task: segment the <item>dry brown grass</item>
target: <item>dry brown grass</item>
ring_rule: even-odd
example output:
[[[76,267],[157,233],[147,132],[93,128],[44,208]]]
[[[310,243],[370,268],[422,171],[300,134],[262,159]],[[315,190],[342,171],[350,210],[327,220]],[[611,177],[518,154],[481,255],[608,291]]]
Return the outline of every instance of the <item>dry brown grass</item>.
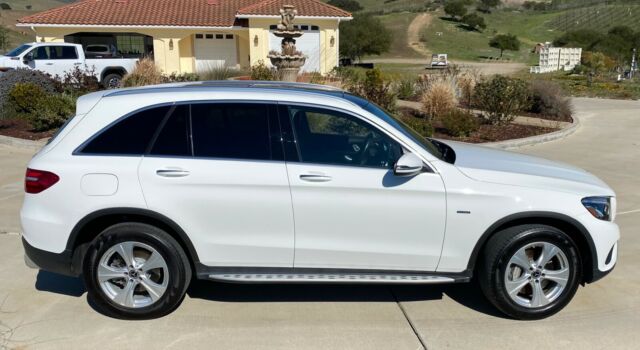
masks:
[[[438,80],[433,82],[426,87],[422,95],[422,103],[424,112],[432,118],[438,118],[452,111],[458,104],[458,97],[457,97],[455,84],[452,80]]]
[[[152,59],[148,58],[142,58],[137,64],[135,69],[124,77],[122,81],[122,87],[134,87],[159,84],[166,82],[166,78],[158,68]]]

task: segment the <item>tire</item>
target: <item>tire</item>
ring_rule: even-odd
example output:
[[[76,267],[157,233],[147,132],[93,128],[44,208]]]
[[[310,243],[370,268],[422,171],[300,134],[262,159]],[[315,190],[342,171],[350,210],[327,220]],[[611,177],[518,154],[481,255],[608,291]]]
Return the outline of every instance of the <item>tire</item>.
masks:
[[[508,228],[493,235],[487,242],[478,270],[478,278],[481,288],[487,299],[501,311],[512,318],[524,320],[533,320],[546,318],[558,312],[568,304],[575,294],[582,277],[582,265],[576,245],[567,234],[553,227],[542,225],[521,225]],[[542,267],[537,263],[545,261],[544,255],[551,256],[550,260]],[[528,268],[522,267],[528,264]]]
[[[102,83],[104,88],[107,89],[114,89],[120,87],[120,86],[123,76],[119,74],[115,73],[110,73],[112,74],[108,74],[103,78]]]
[[[148,319],[161,317],[174,311],[183,300],[192,276],[191,268],[188,258],[177,241],[163,230],[150,225],[139,223],[120,223],[107,228],[91,243],[86,254],[83,266],[83,276],[89,298],[97,310],[108,316],[123,319]]]

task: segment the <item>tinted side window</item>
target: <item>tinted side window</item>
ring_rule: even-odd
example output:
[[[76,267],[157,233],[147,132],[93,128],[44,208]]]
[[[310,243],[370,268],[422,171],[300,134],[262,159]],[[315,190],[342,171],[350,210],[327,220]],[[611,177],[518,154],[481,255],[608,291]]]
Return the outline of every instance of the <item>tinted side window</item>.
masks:
[[[77,59],[78,57],[77,52],[75,47],[67,46],[63,46],[61,47],[57,47],[62,50],[58,50],[58,55],[57,59]]]
[[[327,164],[357,166],[383,168],[387,169],[391,168],[402,154],[402,147],[396,142],[373,126],[355,117],[335,111],[306,107],[289,107],[289,115],[298,147],[300,162]]]
[[[272,159],[269,129],[269,116],[267,106],[259,104],[193,104],[192,109],[192,131],[194,155],[198,157],[231,158],[243,159],[266,160]]]
[[[181,105],[176,107],[162,128],[154,144],[150,154],[155,155],[188,156],[192,156],[190,137],[189,105]]]
[[[102,133],[100,133],[83,148],[81,153],[86,154],[136,155],[143,155],[159,125],[165,117],[171,107],[163,107],[153,108],[139,112],[117,122]]]

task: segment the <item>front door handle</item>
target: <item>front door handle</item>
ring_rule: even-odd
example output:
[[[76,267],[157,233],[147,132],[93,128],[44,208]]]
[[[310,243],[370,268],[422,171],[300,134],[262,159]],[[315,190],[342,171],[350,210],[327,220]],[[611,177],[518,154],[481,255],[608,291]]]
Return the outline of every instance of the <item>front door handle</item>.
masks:
[[[171,178],[184,177],[188,176],[190,173],[189,171],[181,169],[159,169],[155,171],[158,176],[159,176]]]
[[[332,177],[324,174],[302,174],[298,177],[303,181],[310,182],[328,182],[332,180]]]

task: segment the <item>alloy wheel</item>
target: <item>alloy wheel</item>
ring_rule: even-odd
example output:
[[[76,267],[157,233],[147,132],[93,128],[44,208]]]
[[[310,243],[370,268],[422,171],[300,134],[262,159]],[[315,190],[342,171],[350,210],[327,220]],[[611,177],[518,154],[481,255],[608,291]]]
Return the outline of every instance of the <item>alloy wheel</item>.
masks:
[[[558,299],[567,286],[571,272],[567,255],[557,246],[548,242],[534,242],[526,245],[517,250],[509,261],[505,272],[504,281],[506,291],[511,299],[519,305],[528,308],[538,308],[546,306]]]

